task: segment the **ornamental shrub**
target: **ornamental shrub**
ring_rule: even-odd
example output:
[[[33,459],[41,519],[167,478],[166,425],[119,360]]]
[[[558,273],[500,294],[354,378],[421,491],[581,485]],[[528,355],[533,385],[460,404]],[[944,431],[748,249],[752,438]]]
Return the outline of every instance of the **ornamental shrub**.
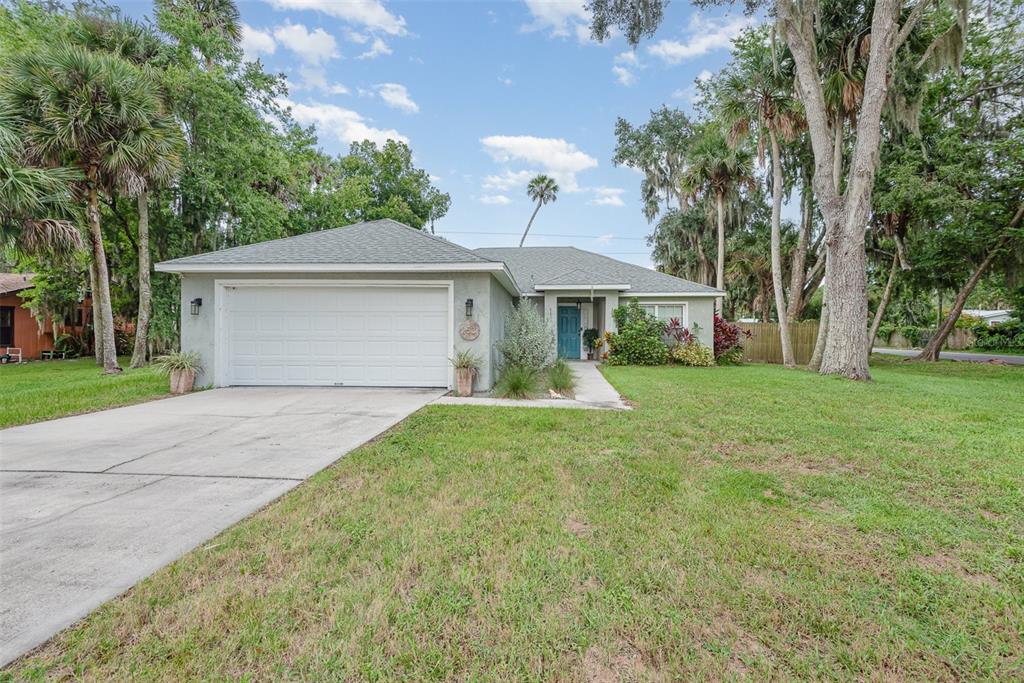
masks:
[[[612,312],[618,328],[618,333],[610,335],[608,339],[608,362],[613,365],[659,365],[666,362],[668,350],[662,339],[665,325],[640,307],[638,302],[635,298],[626,306],[620,306]]]
[[[504,366],[496,382],[493,393],[499,398],[528,399],[538,396],[542,389],[542,372],[533,368],[510,366]]]
[[[685,366],[702,367],[713,367],[716,363],[712,349],[702,345],[694,339],[690,343],[679,344],[672,348],[670,352],[670,358],[675,362]]]
[[[556,344],[554,335],[535,306],[527,300],[522,300],[506,317],[504,338],[495,345],[501,357],[501,367],[514,368],[525,368],[540,371],[550,365],[555,356]]]
[[[714,317],[714,356],[716,360],[726,357],[731,363],[738,363],[742,356],[742,339],[752,337],[751,332],[742,330],[737,325],[724,320],[717,313]]]

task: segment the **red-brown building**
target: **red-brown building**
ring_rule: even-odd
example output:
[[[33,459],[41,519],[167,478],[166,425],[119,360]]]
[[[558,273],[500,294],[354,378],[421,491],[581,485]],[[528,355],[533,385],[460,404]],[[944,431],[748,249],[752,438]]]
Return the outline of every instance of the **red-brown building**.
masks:
[[[24,307],[21,294],[32,287],[33,273],[0,273],[0,355],[8,353],[8,349],[19,349],[23,360],[39,359],[44,351],[54,350],[53,326],[49,320],[41,327],[30,310]],[[59,322],[60,327],[68,327],[80,330],[87,320],[90,313],[91,302],[87,297],[77,308],[74,320]]]

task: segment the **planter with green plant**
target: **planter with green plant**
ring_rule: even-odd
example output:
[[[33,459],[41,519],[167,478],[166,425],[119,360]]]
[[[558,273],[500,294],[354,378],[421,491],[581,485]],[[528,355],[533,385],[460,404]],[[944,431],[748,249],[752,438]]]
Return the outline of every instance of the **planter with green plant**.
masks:
[[[201,360],[197,352],[182,352],[178,351],[158,357],[153,361],[155,366],[164,374],[168,375],[170,379],[170,390],[172,394],[184,394],[192,390],[196,376],[202,369]]]
[[[597,351],[601,344],[601,339],[600,334],[596,328],[588,328],[583,333],[583,342],[587,350],[587,354],[588,360],[595,360]]]
[[[460,396],[471,396],[473,392],[473,382],[483,362],[482,357],[468,350],[463,350],[456,353],[455,357],[450,359],[455,369],[456,379],[456,393]]]

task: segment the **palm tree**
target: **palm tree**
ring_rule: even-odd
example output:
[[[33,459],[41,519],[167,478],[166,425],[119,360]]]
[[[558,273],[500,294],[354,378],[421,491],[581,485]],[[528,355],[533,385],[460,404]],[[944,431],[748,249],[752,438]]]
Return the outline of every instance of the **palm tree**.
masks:
[[[149,233],[149,217],[148,206],[150,189],[170,184],[180,168],[183,140],[180,129],[169,114],[153,118],[153,145],[140,170],[144,182],[137,196],[138,220],[138,255],[139,299],[134,347],[130,367],[137,368],[144,366],[147,358],[149,325],[151,313],[151,267]]]
[[[140,69],[114,54],[92,52],[76,46],[61,45],[11,58],[0,83],[0,115],[6,115],[16,125],[29,160],[48,167],[72,166],[80,171],[82,178],[75,183],[76,194],[84,201],[92,251],[93,295],[97,310],[95,334],[105,373],[118,373],[108,267],[101,228],[100,195],[121,192],[136,196],[146,185],[146,168],[150,158],[159,153],[162,138],[154,122],[165,115],[153,80]]]
[[[714,197],[717,217],[717,242],[716,287],[725,290],[725,207],[727,195],[736,191],[742,186],[753,186],[750,154],[744,148],[736,149],[729,145],[719,125],[713,121],[700,127],[694,142],[687,155],[687,166],[682,177],[682,187],[685,193],[696,199],[701,194]],[[721,300],[716,298],[716,312],[721,313]]]
[[[18,153],[19,141],[8,116],[0,117],[0,247],[9,247],[26,254],[65,255],[81,249],[83,245],[81,235],[70,218],[73,211],[71,184],[80,179],[80,173],[75,169],[63,167],[49,168],[34,168],[25,165]]]
[[[537,203],[519,244],[522,247],[527,235],[538,212],[541,206],[548,203],[554,202],[557,198],[559,187],[553,178],[543,174],[539,174],[528,183],[527,192],[528,196]]]
[[[781,210],[784,187],[780,140],[792,141],[802,124],[799,107],[793,93],[793,76],[781,67],[775,44],[768,44],[766,31],[751,31],[735,41],[734,61],[720,82],[719,103],[721,116],[729,131],[730,143],[739,145],[752,131],[756,139],[759,161],[763,167],[766,138],[769,146],[772,169],[771,266],[775,305],[778,315],[783,364],[791,369],[795,364],[786,311],[785,293],[783,289],[781,239]]]

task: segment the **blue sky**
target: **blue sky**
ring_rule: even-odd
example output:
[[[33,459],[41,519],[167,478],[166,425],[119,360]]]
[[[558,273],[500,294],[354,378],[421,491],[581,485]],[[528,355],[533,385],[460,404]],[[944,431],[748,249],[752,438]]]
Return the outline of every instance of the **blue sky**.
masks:
[[[330,154],[344,153],[353,139],[400,137],[412,146],[417,164],[435,176],[435,184],[452,196],[452,210],[437,224],[438,233],[470,247],[515,245],[533,209],[524,189],[528,178],[540,171],[556,176],[562,190],[556,203],[541,208],[527,245],[569,244],[650,266],[649,251],[643,239],[651,230],[641,212],[638,173],[612,164],[615,119],[620,115],[637,124],[663,103],[691,111],[695,79],[709,77],[727,61],[730,39],[752,20],[724,10],[699,11],[683,0],[671,4],[659,34],[633,52],[619,36],[600,44],[591,41],[582,1],[509,0],[504,2],[384,2],[380,0],[243,0],[239,4],[245,31],[243,46],[249,58],[261,58],[268,71],[285,73],[290,87],[288,99],[299,122],[317,125],[321,147]]]

